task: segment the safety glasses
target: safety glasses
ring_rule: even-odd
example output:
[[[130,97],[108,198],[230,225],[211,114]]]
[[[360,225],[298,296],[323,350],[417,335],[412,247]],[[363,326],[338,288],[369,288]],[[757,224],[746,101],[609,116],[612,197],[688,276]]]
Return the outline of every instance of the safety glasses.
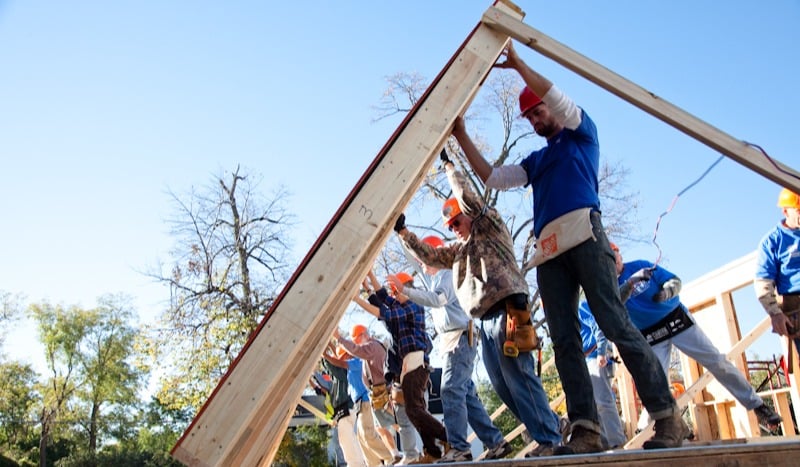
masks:
[[[452,221],[448,227],[449,230],[452,231],[457,228],[459,228],[461,224],[459,219],[456,219]]]

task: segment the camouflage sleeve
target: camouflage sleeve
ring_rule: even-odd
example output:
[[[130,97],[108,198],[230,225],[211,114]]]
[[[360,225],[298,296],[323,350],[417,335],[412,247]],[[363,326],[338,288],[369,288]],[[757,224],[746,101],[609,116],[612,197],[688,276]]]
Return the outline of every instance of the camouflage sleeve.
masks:
[[[418,260],[427,265],[441,269],[451,269],[453,264],[456,252],[460,246],[456,245],[452,245],[438,248],[434,248],[423,242],[412,232],[406,229],[400,236],[403,246]]]

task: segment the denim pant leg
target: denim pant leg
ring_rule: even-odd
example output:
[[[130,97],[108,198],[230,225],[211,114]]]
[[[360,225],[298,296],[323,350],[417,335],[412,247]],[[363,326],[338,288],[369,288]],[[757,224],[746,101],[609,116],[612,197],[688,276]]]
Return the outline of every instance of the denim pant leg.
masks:
[[[660,369],[659,363],[649,344],[631,321],[626,309],[620,299],[615,266],[615,258],[604,232],[599,214],[592,216],[593,232],[597,240],[589,240],[564,254],[570,259],[597,323],[608,339],[616,344],[621,357],[632,376],[641,400],[653,418],[657,420],[673,415],[678,409],[669,387],[666,376]]]
[[[482,354],[484,365],[493,388],[500,399],[515,416],[519,412],[505,383],[502,373],[500,363],[500,355],[497,351],[497,347],[502,346],[502,342],[497,343],[495,337],[492,333],[494,316],[490,317],[485,317],[480,322],[480,333]]]
[[[460,360],[464,362],[465,366],[463,373],[465,377],[464,383],[467,420],[477,437],[488,448],[493,448],[499,446],[503,440],[503,434],[494,424],[491,419],[478,395],[477,389],[472,378],[477,351],[476,347],[470,347],[466,336],[464,334],[457,350],[461,355]]]
[[[485,362],[491,378],[493,373],[497,383],[492,381],[499,396],[517,418],[523,422],[534,440],[541,444],[557,444],[562,440],[558,427],[558,417],[549,406],[549,402],[540,381],[535,372],[535,363],[531,352],[521,352],[518,357],[508,357],[503,354],[502,346],[505,340],[506,312],[499,312],[482,322],[482,340],[485,335],[488,342],[483,342]],[[490,365],[497,366],[490,370]]]
[[[627,439],[623,429],[616,403],[616,399],[606,372],[606,368],[600,368],[598,364],[598,358],[586,358],[587,365],[592,382],[592,387],[600,421],[602,441],[606,447],[623,446]]]
[[[470,444],[467,440],[468,423],[466,399],[468,389],[466,382],[471,381],[472,363],[469,359],[471,355],[474,362],[475,351],[468,346],[466,333],[462,333],[457,346],[453,351],[444,353],[444,360],[441,384],[441,397],[443,408],[444,423],[447,433],[448,443],[454,448],[460,451],[470,451]]]
[[[418,448],[418,433],[408,417],[404,404],[397,404],[395,407],[395,415],[399,428],[400,444],[400,448],[403,454],[406,459],[414,459],[420,456],[420,452]]]
[[[672,344],[685,354],[699,363],[716,378],[719,383],[729,391],[732,396],[748,410],[752,410],[764,403],[739,369],[721,353],[697,324],[672,337]]]

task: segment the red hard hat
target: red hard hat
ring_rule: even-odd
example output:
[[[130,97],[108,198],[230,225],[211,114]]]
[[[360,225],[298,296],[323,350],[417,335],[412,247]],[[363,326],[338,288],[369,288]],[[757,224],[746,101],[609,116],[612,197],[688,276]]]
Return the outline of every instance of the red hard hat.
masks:
[[[422,242],[434,248],[439,248],[444,246],[444,242],[440,237],[434,236],[427,236],[422,239]]]
[[[542,102],[541,98],[535,94],[532,90],[526,86],[521,92],[519,98],[520,112],[523,117],[526,113],[526,112]]]
[[[444,204],[442,209],[442,213],[444,220],[444,225],[449,226],[455,218],[462,213],[461,209],[456,198],[449,198]]]
[[[778,199],[777,206],[783,208],[800,208],[800,196],[790,190],[783,188],[780,193]]]

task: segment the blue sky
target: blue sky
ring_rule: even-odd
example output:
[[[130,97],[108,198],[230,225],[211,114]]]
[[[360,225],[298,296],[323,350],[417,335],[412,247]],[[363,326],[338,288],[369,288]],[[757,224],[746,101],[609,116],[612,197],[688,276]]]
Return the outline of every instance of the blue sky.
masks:
[[[400,72],[416,72],[433,79],[469,33],[491,2],[453,0],[388,2],[344,1],[294,2],[122,1],[41,2],[0,0],[0,140],[3,168],[0,172],[0,194],[5,222],[0,234],[0,290],[25,294],[28,300],[92,306],[101,294],[121,292],[134,296],[142,319],[157,315],[168,293],[137,272],[165,257],[171,242],[164,220],[171,211],[166,189],[182,193],[239,164],[264,176],[264,192],[281,183],[292,193],[291,206],[297,216],[296,255],[302,257],[399,123],[399,118],[372,124],[375,106],[386,86],[385,77]],[[797,87],[800,1],[776,0],[764,5],[741,1],[604,2],[588,1],[517,2],[526,13],[526,23],[735,137],[761,145],[771,156],[798,170],[800,162],[790,128],[799,100]],[[719,154],[527,48],[517,46],[524,60],[554,81],[593,117],[599,128],[603,156],[624,163],[631,171],[630,186],[641,193],[641,231],[648,235],[675,195],[706,170]],[[688,282],[752,251],[763,234],[781,218],[775,203],[779,187],[727,158],[678,201],[673,211],[662,220],[658,241],[664,252],[663,264]],[[645,243],[624,251],[626,258],[656,259],[657,249]],[[5,352],[22,356],[25,333],[10,336]],[[764,315],[756,308],[738,311],[751,316],[753,324]]]

